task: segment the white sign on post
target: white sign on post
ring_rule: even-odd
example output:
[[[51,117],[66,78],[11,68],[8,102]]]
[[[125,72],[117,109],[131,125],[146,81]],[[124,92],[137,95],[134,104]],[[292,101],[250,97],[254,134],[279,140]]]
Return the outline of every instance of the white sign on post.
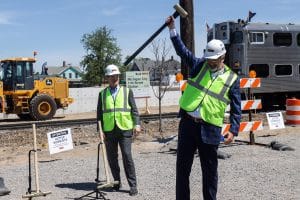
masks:
[[[283,120],[282,113],[280,112],[268,112],[270,113],[266,113],[269,126],[269,127],[271,130],[274,129],[280,129],[285,128],[284,122]]]
[[[70,150],[73,149],[73,143],[72,139],[71,130],[70,128],[66,129],[47,133],[48,142],[50,154],[58,153],[64,151]]]
[[[127,71],[126,74],[126,87],[130,88],[133,92],[135,97],[142,97],[149,96],[148,90],[150,86],[149,73],[149,71]]]

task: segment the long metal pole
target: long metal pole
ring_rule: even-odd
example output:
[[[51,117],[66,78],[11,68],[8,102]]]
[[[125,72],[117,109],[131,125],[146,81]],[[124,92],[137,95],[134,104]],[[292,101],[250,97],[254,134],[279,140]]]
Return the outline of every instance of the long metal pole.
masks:
[[[141,47],[136,50],[124,63],[125,66],[129,64],[145,47],[159,34],[160,34],[165,27],[167,27],[167,23],[164,23],[156,32],[151,35],[149,39],[145,42],[144,43]],[[175,11],[172,16],[175,18],[179,16],[179,13],[176,11]]]
[[[250,141],[250,145],[254,145],[255,144],[255,140],[253,131],[251,129],[249,135]],[[249,122],[252,122],[252,112],[250,108],[249,110],[249,114],[248,112],[249,116]],[[251,100],[251,88],[248,88],[248,100]]]

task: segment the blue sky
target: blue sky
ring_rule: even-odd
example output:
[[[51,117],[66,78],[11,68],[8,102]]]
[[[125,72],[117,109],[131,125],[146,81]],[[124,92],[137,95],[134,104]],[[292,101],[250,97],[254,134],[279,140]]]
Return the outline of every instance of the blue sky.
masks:
[[[122,50],[123,59],[128,55],[130,55],[146,41],[164,22],[166,17],[174,12],[173,6],[180,1],[176,0],[60,0],[28,0],[24,1],[20,0],[0,0],[0,58],[23,56],[32,56],[32,51],[38,51],[36,69],[40,69],[41,64],[47,61],[48,66],[60,66],[64,60],[68,64],[78,66],[80,62],[85,54],[83,47],[80,41],[84,33],[90,33],[100,27],[105,26],[113,30],[112,34],[117,40],[118,45]],[[202,52],[206,42],[206,21],[211,27],[214,22],[220,22],[228,20],[246,19],[249,10],[258,14],[251,21],[256,22],[283,23],[300,23],[300,0],[253,0],[249,1],[241,0],[194,0],[195,36],[196,56],[202,56]],[[154,56],[149,46],[137,56],[154,58]],[[158,37],[169,41],[169,37],[167,29]],[[174,51],[170,51],[169,56],[173,55],[179,60],[175,55]],[[178,24],[180,19],[177,19],[177,29],[179,30]]]

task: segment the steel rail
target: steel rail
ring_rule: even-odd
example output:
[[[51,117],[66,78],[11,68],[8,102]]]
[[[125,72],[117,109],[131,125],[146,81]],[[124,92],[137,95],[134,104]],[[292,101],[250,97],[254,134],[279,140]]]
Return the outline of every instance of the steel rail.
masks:
[[[83,119],[63,120],[41,121],[35,121],[23,122],[25,121],[19,122],[9,122],[4,124],[0,124],[0,130],[12,130],[25,129],[32,128],[32,124],[36,124],[36,127],[40,128],[41,127],[52,127],[67,126],[88,125],[92,124],[96,124],[96,118],[86,118],[88,119]],[[140,116],[140,120],[147,121],[151,121],[158,120],[159,118],[159,114],[150,114],[148,115],[142,115]],[[178,113],[176,112],[172,112],[170,113],[162,113],[161,116],[162,119],[170,118],[174,118],[178,117]]]

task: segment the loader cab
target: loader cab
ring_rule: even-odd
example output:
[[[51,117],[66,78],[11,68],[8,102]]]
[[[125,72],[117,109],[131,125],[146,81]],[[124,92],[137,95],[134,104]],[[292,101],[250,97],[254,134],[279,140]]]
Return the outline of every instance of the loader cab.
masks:
[[[4,91],[28,90],[32,90],[34,87],[33,66],[34,61],[35,63],[35,58],[9,58],[11,59],[7,59],[1,60],[1,67],[2,73],[1,77],[3,82],[3,87]]]

